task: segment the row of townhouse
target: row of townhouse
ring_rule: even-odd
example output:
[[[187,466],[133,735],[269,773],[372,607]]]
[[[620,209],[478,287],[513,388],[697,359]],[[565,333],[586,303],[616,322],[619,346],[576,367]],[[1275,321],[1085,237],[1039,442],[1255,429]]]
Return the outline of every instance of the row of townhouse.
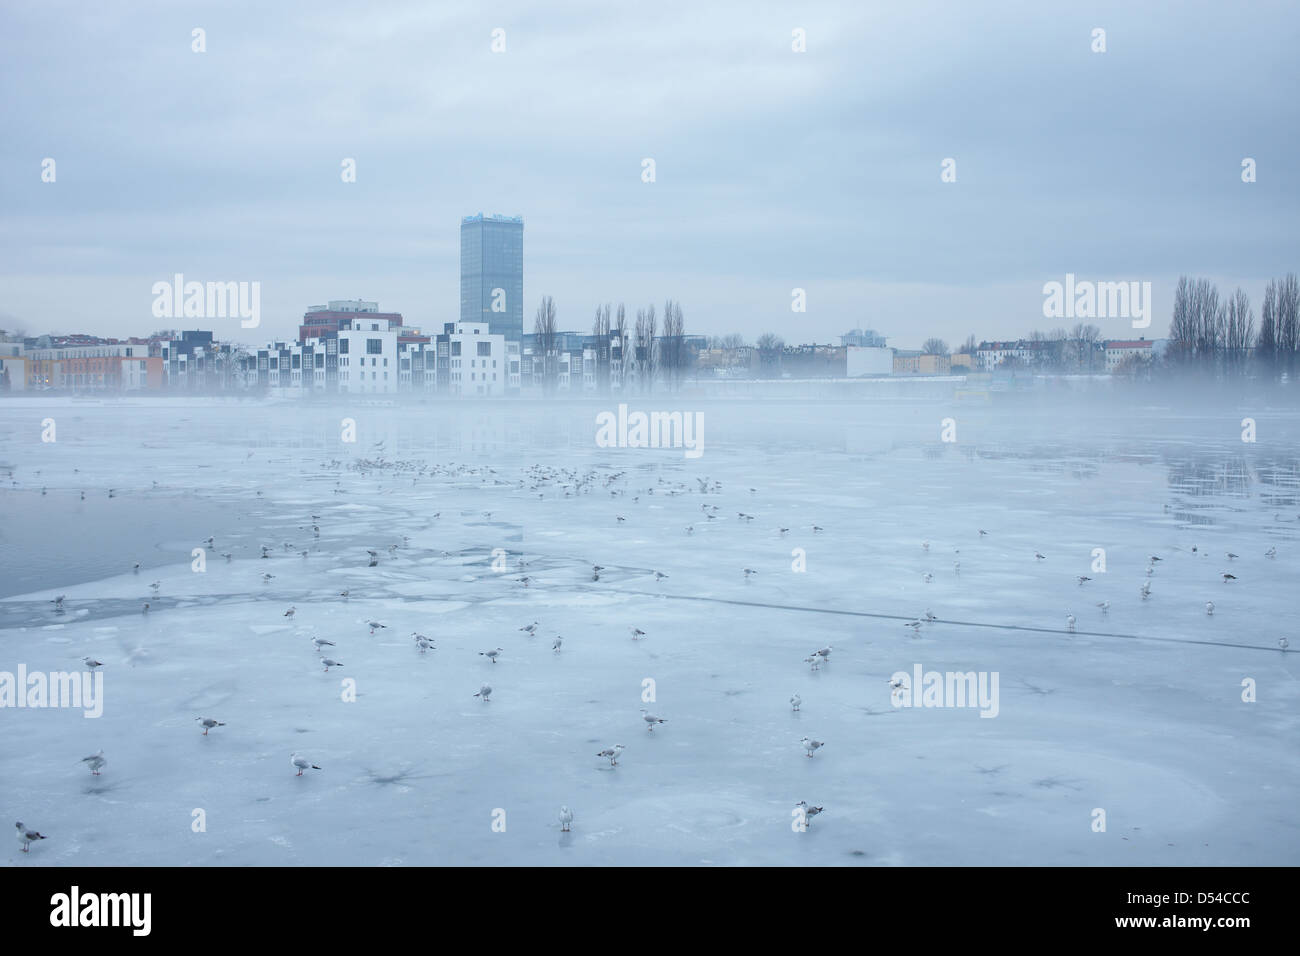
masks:
[[[329,394],[390,395],[407,392],[455,397],[497,397],[518,384],[517,346],[511,351],[505,335],[490,333],[488,323],[445,323],[443,333],[428,336],[377,313],[340,317],[332,329],[311,328],[299,342],[273,342],[253,352],[245,374],[244,386],[280,394],[324,393]]]

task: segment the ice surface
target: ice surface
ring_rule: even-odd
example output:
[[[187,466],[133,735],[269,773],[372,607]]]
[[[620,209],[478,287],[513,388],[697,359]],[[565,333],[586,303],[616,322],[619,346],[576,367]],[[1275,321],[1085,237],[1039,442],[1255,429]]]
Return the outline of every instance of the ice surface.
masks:
[[[705,452],[595,447],[595,415],[614,403],[518,403],[407,407],[161,403],[87,405],[23,398],[0,403],[0,561],[10,582],[39,566],[40,582],[0,602],[0,672],[74,670],[86,654],[105,660],[103,717],[71,709],[0,709],[0,811],[49,835],[26,856],[12,837],[0,856],[6,865],[843,864],[1299,864],[1295,586],[1300,558],[1296,416],[1259,410],[1259,443],[1241,443],[1238,410],[1192,415],[1157,409],[1066,412],[918,404],[691,403],[665,395],[630,401],[634,408],[703,412]],[[889,675],[924,669],[999,673],[999,711],[891,707]],[[798,800],[826,807],[804,834],[790,826]],[[323,671],[310,636],[329,638],[342,669]],[[288,760],[295,749],[324,768],[296,778]],[[191,550],[212,534],[204,573],[191,571]],[[108,764],[96,778],[78,761],[103,747]],[[830,643],[831,661],[815,672],[802,659]],[[618,742],[627,745],[617,769],[595,753]],[[940,442],[940,420],[957,418],[958,442]],[[798,743],[805,734],[827,742],[812,760]],[[43,418],[57,420],[57,442],[40,442]],[[357,443],[340,441],[344,417],[357,420]],[[560,833],[559,805],[573,808],[573,832]],[[438,648],[420,655],[410,634],[432,636]],[[202,737],[196,715],[228,722]],[[647,733],[640,707],[668,720]],[[1106,572],[1092,571],[1093,548],[1106,549]],[[493,571],[493,548],[507,551],[508,571]],[[807,572],[792,571],[794,548],[806,551]],[[1106,832],[1092,831],[1094,808],[1106,810]],[[1257,703],[1242,702],[1245,679],[1256,682]],[[488,704],[471,697],[487,681],[495,688]],[[194,809],[206,812],[206,832],[191,830]],[[930,609],[937,623],[905,627]],[[503,647],[495,665],[477,652]]]

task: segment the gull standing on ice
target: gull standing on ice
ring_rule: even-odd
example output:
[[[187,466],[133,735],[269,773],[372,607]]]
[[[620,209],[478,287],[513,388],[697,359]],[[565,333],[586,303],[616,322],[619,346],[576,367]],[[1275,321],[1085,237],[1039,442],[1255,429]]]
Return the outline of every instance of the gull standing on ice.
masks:
[[[335,642],[316,636],[312,638],[312,642],[315,646],[318,652],[319,653],[324,646],[336,646]]]
[[[93,671],[102,666],[103,666],[103,662],[90,657],[83,657],[82,662]]]
[[[1205,607],[1206,615],[1213,616],[1215,604],[1211,601],[1207,601]]]
[[[201,723],[204,728],[203,735],[208,735],[209,730],[215,727],[225,726],[225,723],[211,718],[203,717],[196,717],[195,720]]]
[[[803,810],[804,821],[805,827],[810,824],[813,817],[823,812],[824,808],[820,806],[810,807],[806,802],[801,800],[796,806]]]
[[[285,617],[291,619],[293,618],[296,612],[296,607],[291,606],[283,615]]]
[[[650,713],[643,708],[640,712],[649,732],[653,732],[655,723],[665,723],[664,719]]]
[[[559,811],[559,818],[562,832],[569,832],[571,828],[571,824],[573,820],[573,816],[572,812],[566,805],[562,805]]]
[[[811,739],[805,736],[801,741],[806,751],[807,758],[811,759],[817,750],[824,746],[824,742]]]
[[[640,638],[645,636],[645,632],[640,629],[635,627],[631,627],[630,630],[633,640],[636,640]]]
[[[297,769],[297,776],[302,776],[306,769],[314,769],[319,770],[323,768],[311,763],[307,758],[299,756],[297,752],[291,753],[291,765]]]
[[[502,648],[498,647],[485,652],[479,652],[479,656],[486,656],[494,665],[498,656],[503,650]]]
[[[492,692],[492,688],[491,685],[485,683],[481,685],[480,691],[472,696],[481,698],[484,703],[488,701]]]
[[[617,744],[612,748],[608,748],[601,751],[596,754],[597,756],[609,759],[612,766],[617,766],[618,757],[625,748],[623,744]]]
[[[103,755],[102,749],[95,754],[81,759],[86,763],[93,775],[100,775],[100,771],[106,764],[106,760]]]
[[[554,639],[552,648],[554,653],[560,653],[562,647],[563,639],[561,636],[557,635]]]
[[[790,699],[790,703],[794,712],[799,712],[802,701],[800,695],[796,692]]]
[[[343,667],[344,665],[340,662],[334,660],[331,658],[325,657],[321,659],[325,672],[328,672],[331,667]]]
[[[23,844],[22,852],[29,852],[30,845],[33,841],[48,839],[44,835],[32,829],[26,828],[22,822],[15,823],[18,841]]]

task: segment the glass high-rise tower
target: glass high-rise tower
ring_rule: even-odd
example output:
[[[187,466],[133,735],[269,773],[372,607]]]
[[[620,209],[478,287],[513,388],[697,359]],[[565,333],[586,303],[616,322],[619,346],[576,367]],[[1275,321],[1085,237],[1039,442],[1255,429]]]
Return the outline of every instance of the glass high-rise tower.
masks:
[[[462,218],[460,260],[460,321],[465,322],[487,322],[490,334],[504,334],[508,342],[520,342],[523,332],[523,217],[479,214]]]

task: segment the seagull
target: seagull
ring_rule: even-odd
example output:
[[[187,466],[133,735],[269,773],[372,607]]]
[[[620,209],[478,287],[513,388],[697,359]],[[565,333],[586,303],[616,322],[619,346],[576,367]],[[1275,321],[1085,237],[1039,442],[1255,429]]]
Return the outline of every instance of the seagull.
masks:
[[[351,590],[345,590],[340,592],[339,591],[339,596],[343,598],[346,602],[347,601]]]
[[[933,575],[927,571],[923,576],[923,581],[926,583],[930,583],[933,579]]]
[[[978,532],[980,536],[987,536],[988,534],[989,533],[985,530],[981,529],[980,528]]]
[[[1214,612],[1215,604],[1211,601],[1207,601],[1205,607],[1206,614],[1212,616]]]
[[[1101,609],[1103,614],[1107,614],[1109,609],[1110,605],[1108,601],[1097,602],[1096,606]]]
[[[1226,552],[1226,557],[1230,560],[1236,559],[1238,556],[1237,554],[1230,552]]]
[[[223,552],[220,556],[224,558],[228,563],[232,561],[233,555],[228,552]]]
[[[1075,624],[1076,620],[1073,614],[1067,615],[1066,624],[1068,631],[1075,631]]]
[[[331,658],[326,657],[321,659],[325,672],[328,672],[331,667],[340,667],[344,666],[341,662],[337,662]]]
[[[804,658],[804,662],[810,663],[811,670],[818,670],[824,659],[818,655],[814,654],[811,656]]]
[[[520,628],[519,631],[528,633],[530,636],[534,636],[538,623],[535,621],[530,624]]]
[[[1087,582],[1093,580],[1087,576],[1079,576],[1077,578],[1079,586],[1081,586]]]
[[[65,600],[66,595],[59,595],[50,602],[55,604],[57,608],[61,609]]]
[[[1289,642],[1286,636],[1278,639],[1278,644],[1280,648],[1285,651],[1289,646]]]
[[[284,611],[284,617],[292,619],[296,612],[296,607],[291,606],[285,613]]]
[[[562,805],[559,812],[559,817],[562,832],[569,832],[571,829],[571,824],[573,820],[573,816],[572,812],[566,805]]]
[[[1151,555],[1149,559],[1151,563],[1157,563],[1163,560],[1160,556]]]
[[[811,759],[817,750],[824,746],[824,742],[811,739],[805,736],[801,741],[807,753],[807,757]]]
[[[148,586],[156,593],[158,592],[161,586],[161,582],[155,581]]]
[[[1274,558],[1276,555],[1276,546],[1271,546],[1265,553],[1265,557]]]
[[[373,635],[376,629],[388,627],[384,624],[376,621],[369,621],[367,623],[370,630],[370,634]]]
[[[103,666],[103,662],[90,657],[84,657],[82,660],[85,665],[93,671],[97,669],[98,667]]]
[[[597,756],[607,758],[611,761],[611,766],[617,766],[618,757],[625,748],[623,744],[617,744],[612,748],[608,748],[601,751],[596,754]]]
[[[924,540],[921,545],[923,551],[929,552],[930,544],[928,540]]]
[[[907,689],[906,681],[900,678],[896,680],[892,679],[888,681],[892,690],[896,691],[903,689]]]
[[[436,649],[432,639],[417,633],[412,635],[417,647],[421,653],[425,653],[428,649],[432,648]]]
[[[563,641],[562,636],[557,635],[554,639],[552,648],[555,653],[560,653]]]
[[[1039,552],[1035,551],[1035,555],[1036,560],[1040,561],[1045,560],[1046,556]]]
[[[642,637],[644,637],[646,632],[640,629],[635,627],[631,627],[630,630],[633,640],[636,640]]]
[[[923,616],[925,623],[932,623],[938,619],[931,610],[927,609]]]
[[[815,533],[821,533],[824,529],[822,526],[813,525],[811,530]]]
[[[793,711],[799,712],[802,701],[800,695],[796,693],[790,698],[790,702]]]
[[[215,727],[225,726],[225,723],[216,720],[212,718],[202,717],[196,717],[195,720],[201,723],[204,728],[203,735],[208,735],[208,732]]]
[[[313,769],[320,770],[322,768],[312,763],[304,757],[300,757],[297,752],[291,753],[291,766],[297,768],[297,772],[296,776],[302,776],[306,769]]]
[[[270,573],[265,573],[261,576],[264,583],[268,583],[276,576]]]
[[[486,656],[494,665],[498,655],[504,650],[499,647],[498,648],[492,649],[486,652],[479,652],[479,656]]]
[[[43,840],[48,838],[38,832],[27,828],[20,821],[15,824],[17,831],[17,838],[23,845],[22,852],[29,852],[29,848],[31,843],[37,840]]]
[[[1150,582],[1146,580],[1143,584],[1140,590],[1143,600],[1145,600],[1149,597],[1151,589]]]
[[[655,575],[656,581],[661,581],[669,577],[668,575],[661,573],[663,572],[655,571]]]
[[[1225,584],[1226,583],[1231,580],[1235,580],[1237,579],[1235,575],[1226,572],[1221,575]]]
[[[642,719],[647,725],[648,732],[653,732],[655,723],[664,723],[665,720],[647,712],[645,709],[641,709]]]
[[[804,801],[800,801],[796,806],[803,810],[803,814],[805,827],[810,823],[813,817],[823,812],[823,807],[819,806],[811,807]]]
[[[828,645],[827,646],[816,651],[815,654],[824,660],[828,660],[832,650],[832,646]]]
[[[744,568],[743,571],[747,580],[753,575],[757,573],[755,570],[748,568]]]
[[[335,642],[316,636],[312,638],[312,642],[319,652],[324,646],[336,646]]]
[[[90,770],[93,775],[100,775],[101,769],[105,766],[107,761],[103,756],[103,751],[102,749],[95,754],[81,759],[83,763],[87,763]]]
[[[484,702],[487,702],[492,692],[492,689],[491,685],[485,683],[481,685],[480,691],[472,696],[477,697],[481,697]]]

